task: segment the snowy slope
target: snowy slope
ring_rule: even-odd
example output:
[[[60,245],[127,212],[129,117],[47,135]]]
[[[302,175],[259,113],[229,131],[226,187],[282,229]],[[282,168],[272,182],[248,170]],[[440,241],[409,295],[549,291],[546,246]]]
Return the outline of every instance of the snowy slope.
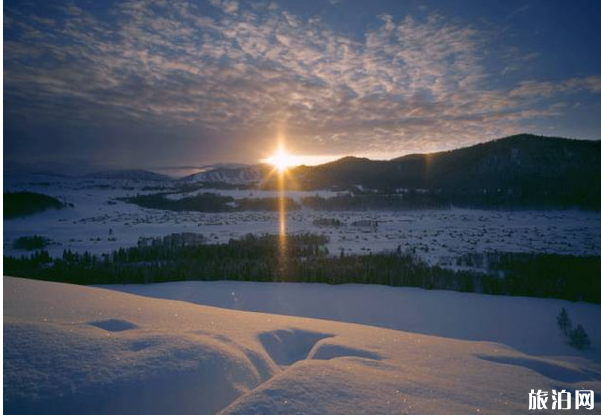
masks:
[[[601,305],[563,300],[488,295],[403,287],[353,284],[333,285],[309,283],[270,283],[227,281],[188,281],[138,285],[108,285],[103,287],[139,295],[192,302],[198,304],[250,311],[271,313],[372,325],[392,329],[465,340],[490,341],[501,343],[529,354],[546,355],[573,355],[601,362]],[[565,307],[574,323],[583,324],[596,348],[583,352],[568,346],[556,323],[556,317],[562,307]]]
[[[527,413],[529,389],[577,388],[600,390],[601,368],[590,363],[584,371],[576,363],[532,357],[495,343],[462,341],[352,324],[222,309],[175,301],[146,298],[103,289],[34,281],[4,277],[4,408],[6,413],[71,414],[212,414],[221,410],[220,414],[387,414],[400,413],[445,414],[486,413],[490,414]]]
[[[259,183],[263,178],[263,174],[262,169],[258,166],[245,166],[243,167],[220,167],[197,173],[187,176],[181,179],[182,182],[191,183],[209,183],[216,182],[241,185],[242,184],[246,184]]]

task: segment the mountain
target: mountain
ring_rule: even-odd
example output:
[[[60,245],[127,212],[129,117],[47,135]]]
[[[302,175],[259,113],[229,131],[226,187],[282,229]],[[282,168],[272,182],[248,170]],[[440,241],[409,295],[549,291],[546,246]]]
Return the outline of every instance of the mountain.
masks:
[[[455,200],[483,195],[490,199],[492,194],[500,195],[512,204],[516,202],[527,204],[541,202],[556,204],[601,208],[601,142],[520,134],[456,150],[427,154],[414,154],[386,161],[375,161],[362,158],[348,157],[329,163],[313,167],[301,166],[291,172],[299,187],[307,190],[328,188],[349,189],[357,187],[382,190],[407,189],[426,189],[447,195],[452,194]]]
[[[87,178],[113,180],[147,181],[168,181],[173,180],[168,176],[146,170],[132,169],[126,169],[124,170],[116,170],[100,171],[88,174],[83,177]]]
[[[267,167],[260,165],[253,166],[231,167],[218,167],[190,175],[179,180],[186,183],[222,183],[236,185],[246,185],[261,182],[267,173]]]
[[[521,134],[450,151],[427,154],[413,154],[386,161],[352,157],[346,157],[333,162],[315,166],[300,166],[288,170],[288,188],[307,190],[328,189],[349,190],[366,189],[389,193],[404,191],[418,191],[429,196],[421,196],[418,203],[423,206],[442,206],[451,205],[511,207],[577,207],[601,209],[601,142]],[[270,175],[273,169],[266,165],[249,166],[219,166],[179,179],[185,183],[202,183],[236,185],[259,185],[264,188],[275,188],[277,175]]]

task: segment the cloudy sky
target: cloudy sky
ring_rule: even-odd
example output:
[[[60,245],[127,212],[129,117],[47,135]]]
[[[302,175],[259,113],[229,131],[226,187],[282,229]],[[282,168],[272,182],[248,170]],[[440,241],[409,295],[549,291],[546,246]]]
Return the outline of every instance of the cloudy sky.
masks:
[[[4,5],[4,160],[33,163],[58,162],[115,167],[195,166],[219,162],[256,162],[274,150],[278,134],[285,135],[287,148],[297,154],[326,158],[350,154],[381,159],[409,153],[446,150],[520,132],[593,139],[601,138],[601,24],[601,2],[594,0],[564,1],[541,0],[521,1],[364,1],[346,0],[260,1],[224,0],[40,1],[8,0]]]

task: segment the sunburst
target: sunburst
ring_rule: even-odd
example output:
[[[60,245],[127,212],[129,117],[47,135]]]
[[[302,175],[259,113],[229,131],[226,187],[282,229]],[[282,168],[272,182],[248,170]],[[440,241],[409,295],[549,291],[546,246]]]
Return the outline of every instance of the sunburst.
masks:
[[[279,172],[283,172],[296,164],[295,157],[288,153],[286,151],[282,146],[273,155],[265,159],[265,161],[275,167]]]

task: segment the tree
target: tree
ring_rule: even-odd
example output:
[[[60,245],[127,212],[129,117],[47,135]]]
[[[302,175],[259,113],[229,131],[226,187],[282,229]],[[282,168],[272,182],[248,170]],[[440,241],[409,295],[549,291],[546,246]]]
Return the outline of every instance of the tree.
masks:
[[[572,322],[565,308],[562,307],[560,312],[558,316],[556,318],[557,324],[559,328],[565,335],[569,335],[570,332],[572,328]]]
[[[591,342],[588,335],[581,324],[578,324],[574,330],[569,333],[569,344],[574,347],[580,350],[590,347]]]

